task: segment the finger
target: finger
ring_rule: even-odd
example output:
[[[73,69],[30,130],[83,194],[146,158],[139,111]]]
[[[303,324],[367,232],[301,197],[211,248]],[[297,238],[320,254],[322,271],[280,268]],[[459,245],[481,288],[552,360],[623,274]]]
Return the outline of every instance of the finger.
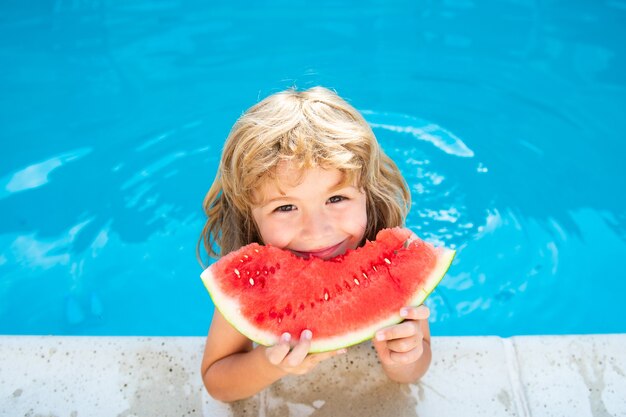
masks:
[[[377,341],[381,341],[397,339],[411,337],[416,335],[420,330],[418,322],[411,320],[386,328],[380,330],[376,333],[375,338]]]
[[[423,347],[420,345],[408,352],[401,353],[395,352],[390,352],[389,356],[391,361],[398,364],[407,364],[412,363],[418,360],[422,356],[423,352]]]
[[[400,316],[405,319],[412,320],[427,320],[430,314],[430,310],[425,305],[419,305],[421,306],[415,307],[407,306],[409,307],[403,307],[400,311]]]
[[[373,343],[373,345],[379,357],[381,363],[383,363],[387,364],[392,363],[392,362],[389,356],[390,352],[386,344],[388,342],[382,341],[376,341],[374,338]]]
[[[266,349],[266,355],[270,361],[274,364],[278,364],[282,361],[289,351],[290,347],[291,335],[288,333],[283,333],[280,338],[277,344]]]
[[[393,340],[387,342],[387,347],[390,351],[400,353],[405,353],[410,352],[418,346],[421,342],[421,338],[415,337],[397,339]]]
[[[300,340],[293,349],[288,355],[285,359],[288,366],[295,367],[299,365],[303,362],[307,355],[310,348],[311,341],[312,337],[312,332],[308,329],[301,332]]]
[[[291,335],[288,333],[284,333],[281,337],[278,344],[273,346],[266,349],[266,356],[269,361],[274,365],[279,365],[284,359],[289,352],[290,348],[289,343],[291,339]]]
[[[345,354],[348,350],[344,348],[345,349],[339,349],[339,350],[310,354],[309,356],[315,363],[319,363],[325,360],[338,355]]]

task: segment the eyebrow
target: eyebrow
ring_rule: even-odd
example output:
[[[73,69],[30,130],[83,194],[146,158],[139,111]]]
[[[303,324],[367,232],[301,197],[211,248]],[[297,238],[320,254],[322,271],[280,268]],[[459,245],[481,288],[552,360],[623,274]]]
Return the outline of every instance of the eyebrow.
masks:
[[[355,187],[346,183],[343,178],[341,180],[327,190],[328,193],[334,192],[342,189],[347,188]],[[280,196],[261,202],[262,203],[260,204],[264,206],[276,201],[285,200],[293,198],[285,194],[281,194]]]

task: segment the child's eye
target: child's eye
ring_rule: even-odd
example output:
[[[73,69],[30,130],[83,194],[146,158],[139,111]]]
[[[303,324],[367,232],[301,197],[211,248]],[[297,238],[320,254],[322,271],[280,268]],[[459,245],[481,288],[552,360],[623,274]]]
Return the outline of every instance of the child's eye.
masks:
[[[295,206],[293,205],[284,205],[280,206],[273,210],[276,212],[287,212],[295,210]]]
[[[343,196],[331,196],[328,201],[331,203],[337,203],[346,200],[347,198]]]

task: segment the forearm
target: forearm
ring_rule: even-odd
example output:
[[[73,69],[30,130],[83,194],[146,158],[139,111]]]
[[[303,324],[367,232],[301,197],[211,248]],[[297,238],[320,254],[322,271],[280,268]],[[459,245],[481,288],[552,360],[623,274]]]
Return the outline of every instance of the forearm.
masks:
[[[382,367],[387,376],[393,381],[401,383],[410,383],[415,382],[421,378],[427,371],[431,363],[432,355],[430,344],[427,340],[423,340],[423,353],[417,361],[409,364],[395,364],[389,365],[383,364]]]
[[[227,402],[247,398],[254,395],[286,375],[286,373],[271,364],[265,357],[264,347],[258,347],[250,351],[233,354],[216,361],[206,371],[203,376],[203,381],[209,394],[216,399]]]

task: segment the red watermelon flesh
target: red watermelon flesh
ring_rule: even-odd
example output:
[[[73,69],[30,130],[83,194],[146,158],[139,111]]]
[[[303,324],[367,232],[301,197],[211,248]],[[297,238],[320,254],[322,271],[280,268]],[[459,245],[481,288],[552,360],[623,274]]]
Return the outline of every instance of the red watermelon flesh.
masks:
[[[434,247],[418,238],[405,245],[411,233],[407,229],[396,228],[380,230],[375,240],[337,257],[327,260],[314,257],[305,259],[276,247],[251,244],[227,255],[205,270],[201,276],[217,308],[228,321],[244,335],[257,343],[268,346],[278,343],[281,334],[288,332],[296,339],[304,329],[312,330],[313,338],[310,351],[315,352],[333,350],[352,345],[371,338],[378,329],[400,322],[399,310],[406,305],[416,306],[422,303],[444,276],[455,254],[452,250]]]

